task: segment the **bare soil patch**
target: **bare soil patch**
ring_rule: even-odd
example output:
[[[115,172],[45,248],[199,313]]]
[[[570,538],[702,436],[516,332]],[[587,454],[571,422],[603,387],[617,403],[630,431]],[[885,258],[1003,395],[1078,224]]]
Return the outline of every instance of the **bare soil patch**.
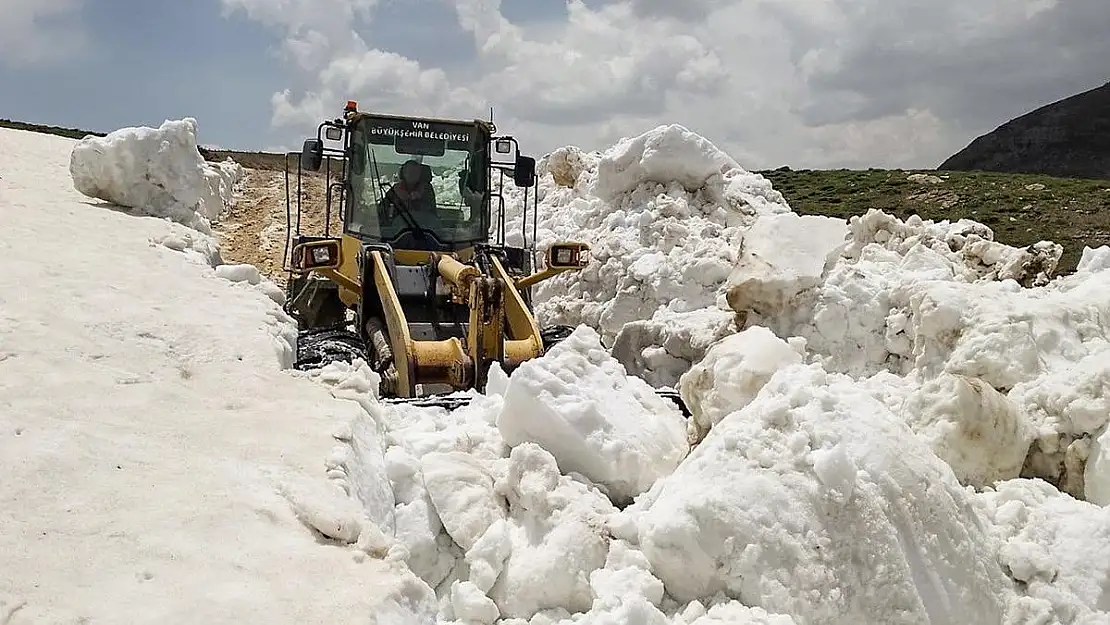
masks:
[[[239,190],[236,203],[214,228],[221,240],[221,255],[226,262],[251,264],[280,286],[285,286],[288,275],[285,269],[285,260],[288,252],[287,225],[290,239],[297,228],[296,200],[298,191],[296,177],[290,176],[288,195],[290,207],[287,215],[287,209],[285,177],[283,172],[265,169],[247,169]],[[306,176],[302,178],[300,191],[301,201],[300,230],[303,234],[320,235],[325,234],[326,194],[324,178],[320,176]],[[338,223],[338,216],[332,214],[331,229],[335,233]]]

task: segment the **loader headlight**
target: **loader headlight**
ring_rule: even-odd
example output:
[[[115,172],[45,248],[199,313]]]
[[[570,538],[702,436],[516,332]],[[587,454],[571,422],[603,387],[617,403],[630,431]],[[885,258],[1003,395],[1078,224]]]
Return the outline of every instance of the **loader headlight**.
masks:
[[[563,242],[554,244],[548,249],[546,257],[548,267],[555,269],[574,269],[584,267],[589,261],[589,245],[581,242]]]
[[[296,246],[293,251],[293,261],[294,269],[301,271],[317,269],[331,269],[338,268],[341,264],[341,254],[340,241],[336,239],[326,239],[302,243]]]

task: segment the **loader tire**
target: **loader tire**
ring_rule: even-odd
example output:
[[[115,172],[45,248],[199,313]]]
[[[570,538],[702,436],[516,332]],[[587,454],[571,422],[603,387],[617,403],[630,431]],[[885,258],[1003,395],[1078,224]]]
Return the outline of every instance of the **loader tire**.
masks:
[[[551,348],[564,340],[572,334],[575,328],[571,326],[563,325],[552,325],[541,330],[541,340],[543,344],[544,353],[548,352]]]
[[[367,351],[371,368],[381,376],[381,381],[379,389],[379,397],[393,397],[397,396],[398,374],[384,322],[379,317],[372,317],[367,320],[365,327],[369,340]]]
[[[323,367],[332,362],[340,361],[349,363],[356,359],[369,360],[366,347],[361,338],[355,333],[343,328],[303,331],[298,336],[296,361],[294,367],[300,370],[317,369]]]

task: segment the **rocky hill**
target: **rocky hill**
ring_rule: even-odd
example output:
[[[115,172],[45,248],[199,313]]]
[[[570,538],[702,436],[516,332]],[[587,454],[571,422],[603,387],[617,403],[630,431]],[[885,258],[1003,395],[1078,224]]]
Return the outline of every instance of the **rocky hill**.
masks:
[[[986,171],[1008,173],[1033,173],[1064,177],[1110,179],[1110,82],[1102,86],[1047,105],[1010,121],[993,131],[974,140],[965,148],[942,163],[937,169],[960,171]]]

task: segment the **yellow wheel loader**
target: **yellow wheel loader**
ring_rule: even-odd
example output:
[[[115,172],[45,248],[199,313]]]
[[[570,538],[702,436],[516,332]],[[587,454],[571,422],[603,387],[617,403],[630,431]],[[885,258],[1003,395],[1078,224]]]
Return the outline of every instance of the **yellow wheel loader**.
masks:
[[[296,369],[318,368],[337,360],[364,359],[382,378],[379,396],[388,401],[455,407],[468,403],[467,396],[446,396],[466,389],[484,390],[490,366],[495,361],[508,373],[525,361],[539,357],[573,330],[568,326],[539,327],[531,309],[531,286],[561,272],[579,270],[589,262],[589,245],[578,242],[558,242],[544,252],[544,268],[536,272],[536,160],[521,153],[514,137],[498,135],[492,121],[464,121],[364,113],[349,101],[342,116],[319,124],[316,137],[305,141],[302,151],[286,154],[287,233],[285,267],[288,273],[285,310],[299,323]],[[326,188],[322,233],[302,234],[302,197],[306,176]],[[523,191],[521,230],[521,246],[506,245],[505,189],[509,180]],[[677,392],[660,390],[663,394],[687,412]],[[290,179],[292,158],[297,160],[295,189]],[[531,212],[531,238],[526,235]]]

